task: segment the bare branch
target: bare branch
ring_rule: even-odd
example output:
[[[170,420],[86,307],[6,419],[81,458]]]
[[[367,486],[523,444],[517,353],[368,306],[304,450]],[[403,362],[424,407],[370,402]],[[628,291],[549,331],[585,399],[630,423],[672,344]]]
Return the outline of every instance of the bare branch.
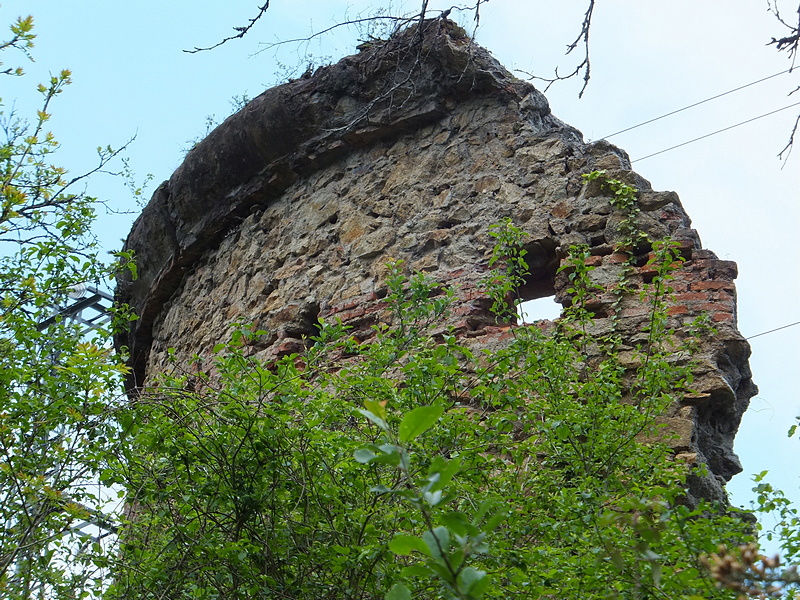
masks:
[[[794,67],[798,54],[798,49],[800,49],[800,4],[797,10],[797,21],[791,24],[784,19],[781,14],[776,0],[767,0],[768,6],[768,12],[771,12],[779,23],[789,30],[789,34],[783,37],[777,38],[773,37],[767,45],[774,45],[778,51],[787,51],[792,62],[792,67]]]
[[[424,61],[424,49],[420,44],[416,44],[415,41],[424,37],[429,26],[433,25],[438,27],[436,20],[430,19],[417,26],[411,38],[411,42],[407,44],[405,50],[414,58],[410,66],[404,67],[406,70],[402,79],[394,82],[367,104],[354,119],[345,125],[336,129],[326,130],[330,132],[351,130],[365,121],[369,121],[372,110],[381,102],[388,100],[393,105],[395,94],[409,87],[414,88],[415,84],[414,77],[421,68]],[[411,95],[399,94],[404,97],[395,108],[401,108]],[[403,73],[398,66],[398,74]]]
[[[597,0],[589,0],[588,6],[583,19],[580,32],[574,41],[567,46],[567,51],[565,55],[571,54],[574,50],[580,46],[584,48],[583,58],[579,64],[567,75],[560,75],[557,68],[555,69],[554,76],[550,78],[538,76],[525,71],[519,70],[518,72],[525,74],[529,79],[534,79],[546,82],[547,85],[543,91],[546,92],[554,82],[571,79],[583,72],[583,84],[577,97],[582,97],[588,85],[591,74],[590,52],[589,39],[595,2]]]
[[[184,52],[191,53],[195,53],[214,49],[230,41],[244,37],[256,23],[265,13],[269,7],[270,0],[266,0],[264,4],[258,8],[258,14],[254,17],[248,20],[247,25],[233,28],[237,33],[228,37],[213,45],[206,47],[196,47],[191,50],[184,50]]]
[[[307,42],[331,32],[339,28],[369,22],[382,21],[394,21],[398,23],[398,28],[415,20],[415,16],[410,17],[406,17],[382,15],[373,16],[346,20],[335,24],[322,30],[317,31],[305,37],[282,40],[265,44],[263,48],[256,53],[256,54],[282,46],[295,43],[299,44]]]
[[[784,167],[790,155],[794,144],[794,139],[800,125],[800,113],[796,119],[792,130],[790,134],[789,139],[786,145],[780,152],[777,156],[780,159],[784,160]]]
[[[395,31],[416,21],[421,25],[426,18],[429,0],[421,0],[420,8],[414,12],[403,15],[381,14],[342,20],[329,27],[312,33],[304,37],[280,40],[266,44],[255,54],[289,44],[305,43],[343,27],[381,21],[395,22]],[[269,0],[259,8],[259,13],[248,21],[248,25],[244,27],[234,27],[236,34],[228,37],[211,46],[205,47],[196,47],[191,50],[183,50],[188,53],[194,53],[214,49],[229,41],[241,38],[248,33],[253,26],[263,15],[269,6]],[[464,6],[454,5],[445,10],[439,11],[438,17],[443,19],[448,18],[452,11],[467,12],[474,12],[474,20],[476,24],[476,30],[480,20],[480,5],[485,4],[490,0],[476,0],[474,6]]]
[[[767,0],[768,8],[768,12],[772,13],[778,22],[789,31],[788,35],[777,38],[773,37],[767,45],[774,45],[777,51],[782,52],[787,52],[791,63],[790,71],[795,68],[800,48],[800,3],[797,9],[797,21],[790,23],[781,15],[778,5],[777,0]],[[796,119],[787,143],[784,147],[778,154],[778,158],[784,161],[784,167],[790,155],[800,123],[800,114]],[[788,94],[790,96],[800,89],[800,85]]]
[[[316,31],[305,37],[279,40],[275,42],[267,43],[256,54],[290,44],[298,44],[305,43],[327,34],[339,28],[373,22],[384,21],[394,22],[396,31],[416,21],[421,23],[424,19],[427,9],[427,0],[421,6],[419,12],[403,15],[377,14],[369,16],[342,20],[324,29]],[[443,19],[448,18],[453,10],[461,12],[470,11],[475,11],[475,21],[480,20],[478,11],[481,4],[484,4],[490,0],[478,0],[474,6],[453,6],[441,12],[437,17]],[[360,41],[366,42],[363,47],[359,46],[359,50],[366,49],[379,40],[369,39]]]
[[[429,0],[422,0],[421,10],[419,11],[418,22],[421,29],[423,22],[424,21],[428,3]]]

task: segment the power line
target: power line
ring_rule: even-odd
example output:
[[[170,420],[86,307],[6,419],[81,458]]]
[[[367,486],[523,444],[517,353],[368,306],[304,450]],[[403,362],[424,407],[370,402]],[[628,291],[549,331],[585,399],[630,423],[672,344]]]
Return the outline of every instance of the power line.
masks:
[[[800,102],[798,102],[784,107],[761,115],[724,128],[704,135],[682,143],[665,149],[633,160],[632,162],[636,162],[676,149],[692,143],[732,129],[771,115],[800,105]]]
[[[800,325],[800,321],[788,324],[768,331],[749,336],[744,339],[751,339],[768,334],[788,328],[793,326]]]
[[[757,84],[792,71],[792,69],[788,69],[783,71],[733,89],[670,112],[629,127],[598,139],[607,139],[612,137],[654,122],[708,102]]]

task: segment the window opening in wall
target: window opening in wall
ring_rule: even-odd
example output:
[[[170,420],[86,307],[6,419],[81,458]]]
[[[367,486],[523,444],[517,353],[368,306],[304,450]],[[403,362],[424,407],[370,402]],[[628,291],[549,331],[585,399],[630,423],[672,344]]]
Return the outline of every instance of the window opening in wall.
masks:
[[[523,301],[517,306],[518,324],[529,324],[541,320],[554,320],[560,317],[563,307],[555,301],[555,296],[553,295]]]
[[[554,320],[561,316],[562,306],[555,301],[555,289],[554,282],[559,263],[556,253],[556,243],[552,240],[540,240],[525,246],[526,253],[525,258],[529,272],[522,286],[517,291],[519,303],[516,308],[518,324],[529,324],[541,320]]]

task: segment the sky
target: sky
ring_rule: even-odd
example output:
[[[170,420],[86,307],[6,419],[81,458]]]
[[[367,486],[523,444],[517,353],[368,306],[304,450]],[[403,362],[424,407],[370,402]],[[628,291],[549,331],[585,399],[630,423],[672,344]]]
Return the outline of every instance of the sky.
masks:
[[[23,117],[36,109],[35,84],[64,68],[72,70],[74,82],[52,106],[51,128],[63,145],[56,160],[77,174],[94,166],[97,146],[119,147],[135,137],[125,154],[138,182],[153,174],[147,196],[179,166],[188,147],[206,133],[208,119],[220,121],[233,111],[234,98],[252,97],[290,75],[292,66],[333,62],[355,51],[356,40],[368,32],[349,27],[306,43],[269,48],[271,42],[306,36],[344,19],[367,15],[379,2],[327,0],[272,0],[269,10],[248,35],[209,52],[190,54],[183,50],[216,43],[257,13],[258,0],[139,0],[130,3],[101,0],[0,0],[0,23],[32,13],[36,24],[35,64],[7,54],[6,65],[22,64],[29,75],[20,79],[3,78],[0,96]],[[800,85],[800,68],[694,108],[610,138],[634,159],[633,168],[658,190],[676,190],[707,248],[738,264],[738,327],[746,338],[800,321],[800,244],[800,134],[795,151],[784,162],[775,157],[786,143],[800,106],[643,160],[638,159],[800,101],[800,94],[787,95]],[[672,0],[668,2],[597,0],[591,35],[592,78],[582,98],[578,80],[557,83],[546,92],[554,114],[593,140],[788,69],[791,63],[766,42],[785,33],[767,11],[767,0]],[[745,470],[728,485],[734,505],[747,506],[751,500],[752,475],[769,469],[769,481],[800,501],[798,439],[787,439],[786,431],[799,413],[800,325],[753,338],[751,365],[759,391],[743,421],[735,445]],[[578,34],[586,0],[492,0],[482,5],[476,39],[509,69],[546,76],[570,71],[581,57],[564,57],[565,48]],[[97,232],[108,249],[118,248],[139,208],[119,178],[99,175],[88,184],[89,193],[106,199],[119,214],[102,214]],[[452,1],[429,0],[430,13],[450,7]],[[796,0],[778,1],[790,17],[797,8]],[[392,2],[396,12],[415,8],[414,1]],[[472,34],[474,23],[461,15],[462,22]]]

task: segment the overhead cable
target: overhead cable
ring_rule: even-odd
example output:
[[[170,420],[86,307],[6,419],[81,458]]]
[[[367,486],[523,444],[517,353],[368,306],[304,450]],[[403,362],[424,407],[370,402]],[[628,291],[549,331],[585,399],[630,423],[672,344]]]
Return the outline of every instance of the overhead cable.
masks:
[[[657,152],[633,160],[632,162],[636,162],[676,149],[692,143],[712,136],[760,119],[793,107],[800,106],[800,102],[798,102],[784,107],[741,122],[707,134]]]
[[[733,89],[670,112],[629,127],[598,139],[607,139],[620,134],[654,122],[708,102],[757,84],[792,71],[792,69],[788,69],[783,71]]]
[[[800,325],[800,321],[789,324],[767,331],[761,333],[746,337],[745,339],[751,339],[768,334],[788,328],[794,326]]]

